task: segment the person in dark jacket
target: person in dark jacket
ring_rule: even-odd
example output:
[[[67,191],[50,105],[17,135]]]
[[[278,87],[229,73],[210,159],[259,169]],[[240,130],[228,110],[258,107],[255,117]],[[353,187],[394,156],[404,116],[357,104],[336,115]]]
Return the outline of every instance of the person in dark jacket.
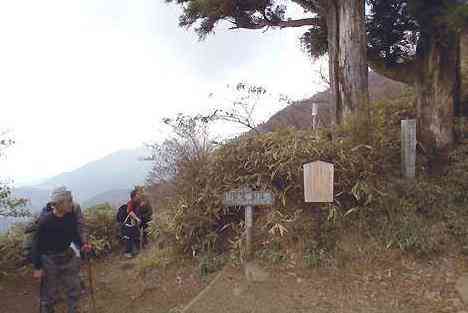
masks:
[[[32,258],[34,269],[34,278],[41,280],[40,313],[55,313],[54,308],[57,301],[59,288],[64,288],[67,296],[68,313],[77,313],[77,309],[80,292],[80,282],[79,277],[80,263],[73,250],[70,246],[72,242],[84,252],[88,252],[92,249],[80,234],[81,227],[84,227],[84,220],[79,221],[80,218],[73,212],[73,203],[71,192],[63,187],[53,190],[52,199],[51,210],[41,215],[39,219],[37,232],[32,249]]]
[[[140,235],[142,219],[140,207],[141,202],[140,195],[136,189],[131,192],[129,201],[126,206],[127,209],[126,216],[122,224],[122,236],[125,242],[126,247],[124,255],[129,258],[133,257],[139,252],[140,244]]]
[[[71,193],[70,194],[70,201],[72,201],[72,207],[71,211],[76,217],[76,218],[78,225],[78,234],[82,243],[88,243],[88,239],[89,235],[87,227],[84,220],[84,216],[81,207],[78,203],[74,202]],[[53,210],[54,202],[50,202],[46,204],[46,206],[42,209],[41,214],[41,216],[46,215],[52,212]]]

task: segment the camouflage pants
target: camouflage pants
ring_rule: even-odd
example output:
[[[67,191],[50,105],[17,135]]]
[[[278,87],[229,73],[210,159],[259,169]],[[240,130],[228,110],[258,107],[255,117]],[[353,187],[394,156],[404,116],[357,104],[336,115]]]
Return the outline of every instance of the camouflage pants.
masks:
[[[64,290],[67,298],[68,313],[78,313],[77,309],[80,292],[80,280],[79,278],[80,262],[79,258],[73,256],[67,263],[61,264],[57,264],[48,256],[43,255],[42,260],[44,275],[41,282],[40,299],[40,313],[54,313],[55,306],[58,300],[58,295],[60,290]]]

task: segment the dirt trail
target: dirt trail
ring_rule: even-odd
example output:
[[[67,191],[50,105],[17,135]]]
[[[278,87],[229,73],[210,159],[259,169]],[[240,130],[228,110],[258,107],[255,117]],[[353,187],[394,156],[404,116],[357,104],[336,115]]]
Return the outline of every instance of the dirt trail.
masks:
[[[167,313],[183,307],[205,287],[209,281],[200,279],[197,274],[197,268],[195,264],[186,264],[180,268],[170,267],[163,272],[155,270],[145,275],[139,275],[137,271],[137,259],[128,260],[118,256],[99,263],[93,263],[96,289],[97,313]],[[39,312],[38,305],[38,297],[39,283],[32,279],[30,272],[7,277],[0,280],[0,313],[29,313]],[[80,304],[82,313],[91,313],[90,297],[86,296],[81,299]],[[57,313],[67,312],[62,304],[57,307]],[[82,268],[86,282],[87,281],[86,268]]]
[[[382,258],[381,262],[375,262],[371,264],[354,264],[341,269],[329,268],[314,270],[297,269],[286,264],[274,267],[264,267],[271,274],[265,282],[250,282],[246,280],[240,267],[227,266],[219,277],[198,297],[200,293],[217,274],[213,274],[206,280],[200,280],[197,264],[185,264],[181,266],[170,266],[163,271],[154,270],[144,275],[137,275],[137,260],[126,260],[120,257],[114,257],[104,262],[95,265],[98,313],[179,313],[192,299],[196,299],[184,313],[316,313],[346,312],[387,313],[393,312],[410,313],[458,313],[468,309],[461,300],[455,289],[456,282],[466,269],[463,258],[459,257],[438,258],[432,262],[418,263],[402,258],[398,259]],[[33,281],[29,275],[0,281],[0,313],[22,313],[37,312],[37,297],[38,283]],[[89,297],[82,300],[82,313],[89,313]],[[56,313],[65,312],[63,306]]]
[[[439,312],[443,313],[462,312],[466,309],[455,289],[455,284],[464,267],[460,259],[453,258],[439,260],[433,264],[419,264],[403,261],[364,268],[359,267],[337,270],[302,271],[273,268],[269,268],[270,278],[263,282],[250,282],[245,279],[240,268],[227,267],[222,276],[206,292],[184,311],[184,313],[319,313],[341,312],[361,313],[384,313],[388,312],[415,313]]]
[[[0,278],[0,313],[33,312],[39,312],[37,304],[39,300],[38,297],[39,283],[32,279],[31,275],[19,275],[14,277]]]

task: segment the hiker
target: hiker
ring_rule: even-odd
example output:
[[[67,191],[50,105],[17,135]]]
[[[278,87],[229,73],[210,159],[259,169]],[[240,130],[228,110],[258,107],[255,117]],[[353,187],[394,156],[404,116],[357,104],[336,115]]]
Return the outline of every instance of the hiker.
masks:
[[[117,215],[117,219],[121,226],[122,237],[125,242],[125,251],[124,256],[130,258],[134,256],[138,253],[140,246],[140,237],[141,225],[142,221],[140,208],[141,200],[138,190],[134,189],[130,195],[130,200],[124,205],[120,207]]]
[[[149,225],[152,219],[153,215],[153,211],[152,207],[150,203],[145,195],[145,191],[142,187],[138,187],[138,192],[141,200],[140,203],[140,212],[142,221],[141,225],[142,237],[141,247],[144,248],[147,246],[148,242]]]
[[[87,241],[84,221],[78,205],[73,203],[71,192],[64,187],[56,188],[52,193],[51,200],[48,211],[41,215],[37,224],[38,229],[32,247],[31,256],[34,267],[34,278],[41,280],[40,301],[40,313],[53,313],[60,289],[64,288],[67,296],[68,313],[77,313],[77,308],[80,292],[80,282],[79,277],[80,261],[71,247],[72,242],[84,252],[89,254],[91,247]]]
[[[70,191],[70,200],[72,203],[72,213],[75,214],[78,226],[78,232],[81,242],[86,243],[88,242],[88,233],[84,220],[84,216],[80,206],[78,203],[73,202],[73,198]],[[52,202],[48,202],[41,212],[41,216],[46,215],[52,212],[54,203]],[[67,191],[65,187],[60,187],[55,190],[56,193],[59,190]]]
[[[48,202],[45,207],[41,211],[40,216],[26,227],[25,231],[26,239],[23,245],[23,253],[26,263],[32,262],[31,255],[31,251],[35,238],[36,233],[38,228],[38,223],[41,217],[47,215],[53,211],[53,202]],[[88,231],[84,221],[84,217],[81,208],[79,204],[73,202],[73,199],[70,192],[71,200],[73,204],[72,212],[76,217],[78,225],[78,231],[81,242],[86,243],[88,242]],[[63,190],[67,191],[65,187],[57,188],[55,192],[59,190]]]
[[[76,215],[78,226],[78,231],[80,238],[81,242],[88,242],[88,232],[86,226],[84,222],[84,217],[80,205],[74,202],[73,203],[72,213]],[[25,249],[25,253],[26,261],[31,262],[31,250],[34,238],[35,233],[37,230],[38,222],[39,218],[31,225],[26,229],[27,238],[24,249]],[[53,202],[48,202],[42,210],[40,216],[46,215],[52,212],[53,208]],[[82,295],[86,295],[86,286],[84,278],[80,271],[80,281],[81,291]],[[84,258],[84,256],[73,242],[72,242],[70,246],[74,251],[77,258]],[[65,187],[61,187],[62,189]]]

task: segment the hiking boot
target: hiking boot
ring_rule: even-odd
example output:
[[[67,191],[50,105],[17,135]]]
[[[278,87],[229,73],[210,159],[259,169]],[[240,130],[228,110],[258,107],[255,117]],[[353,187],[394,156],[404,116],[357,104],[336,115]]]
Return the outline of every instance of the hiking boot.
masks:
[[[126,253],[125,252],[124,257],[128,258],[132,258],[134,256],[130,253]]]

